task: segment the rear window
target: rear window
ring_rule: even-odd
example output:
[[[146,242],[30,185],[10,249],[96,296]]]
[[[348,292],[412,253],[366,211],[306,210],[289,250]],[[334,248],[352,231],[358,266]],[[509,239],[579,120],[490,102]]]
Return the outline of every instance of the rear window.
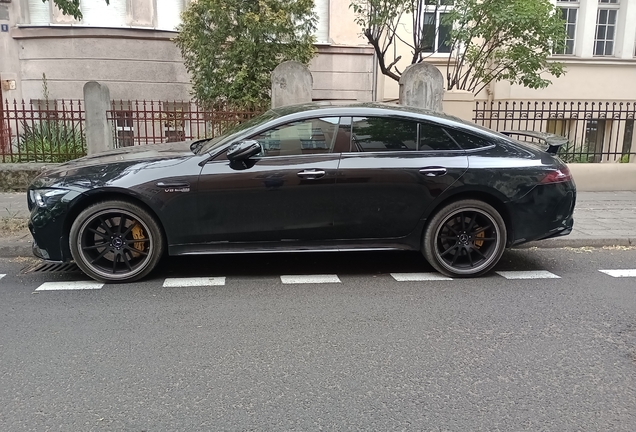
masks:
[[[488,140],[471,134],[460,132],[456,130],[451,129],[447,129],[447,131],[458,144],[465,150],[478,149],[482,148],[489,147],[495,144],[494,142]]]

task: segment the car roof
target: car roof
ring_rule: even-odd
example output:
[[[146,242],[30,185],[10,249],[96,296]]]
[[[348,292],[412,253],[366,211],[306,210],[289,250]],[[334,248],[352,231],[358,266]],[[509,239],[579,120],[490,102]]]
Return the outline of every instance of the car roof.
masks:
[[[412,118],[413,120],[428,121],[449,127],[461,129],[470,132],[509,142],[509,138],[504,135],[492,130],[444,113],[416,107],[376,102],[354,103],[323,101],[281,107],[270,110],[279,117],[285,117],[285,120],[292,120],[323,116],[395,116]]]
[[[356,112],[367,113],[374,110],[381,111],[385,114],[389,111],[393,111],[397,114],[402,113],[407,115],[414,114],[451,119],[462,121],[460,119],[438,112],[421,108],[387,103],[375,102],[353,103],[334,101],[321,101],[280,107],[270,110],[281,116],[286,116],[292,114],[320,110],[318,111],[325,112],[341,113],[343,112],[352,113]]]

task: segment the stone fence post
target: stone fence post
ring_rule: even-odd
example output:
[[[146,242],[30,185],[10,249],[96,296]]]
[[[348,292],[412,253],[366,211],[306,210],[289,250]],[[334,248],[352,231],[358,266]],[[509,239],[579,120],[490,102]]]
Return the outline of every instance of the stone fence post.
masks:
[[[87,148],[87,152],[89,155],[109,150],[114,148],[112,130],[107,120],[107,111],[111,109],[111,104],[109,88],[95,81],[90,81],[85,84],[83,88],[84,97],[85,119],[85,128]]]
[[[427,109],[442,112],[442,101],[444,93],[444,79],[442,74],[434,65],[423,62],[417,64],[411,65],[406,68],[399,81],[399,104],[404,105]]]
[[[274,70],[271,75],[272,88],[271,93],[271,107],[274,108],[289,105],[307,103],[312,101],[313,78],[308,68],[301,63],[294,61],[287,61],[278,65]]]

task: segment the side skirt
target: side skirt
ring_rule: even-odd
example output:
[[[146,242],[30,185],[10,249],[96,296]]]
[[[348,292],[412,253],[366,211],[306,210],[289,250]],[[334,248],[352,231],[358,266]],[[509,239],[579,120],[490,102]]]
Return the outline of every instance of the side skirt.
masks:
[[[169,255],[174,256],[216,254],[235,254],[258,253],[290,253],[313,252],[336,252],[359,251],[384,251],[407,250],[418,250],[409,245],[401,243],[392,243],[380,244],[375,241],[375,244],[369,243],[330,245],[319,245],[299,244],[293,245],[277,243],[259,244],[216,244],[212,245],[206,244],[180,245],[175,245],[169,246]]]

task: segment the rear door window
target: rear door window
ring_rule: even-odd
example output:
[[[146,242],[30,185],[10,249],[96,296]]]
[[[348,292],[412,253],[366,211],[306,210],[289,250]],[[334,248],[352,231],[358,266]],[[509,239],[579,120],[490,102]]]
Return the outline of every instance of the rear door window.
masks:
[[[371,117],[354,117],[352,120],[352,151],[367,152],[408,151],[417,149],[417,123],[412,121],[391,118]]]
[[[440,126],[428,123],[420,123],[419,142],[418,150],[423,151],[439,151],[462,150],[446,131]]]

